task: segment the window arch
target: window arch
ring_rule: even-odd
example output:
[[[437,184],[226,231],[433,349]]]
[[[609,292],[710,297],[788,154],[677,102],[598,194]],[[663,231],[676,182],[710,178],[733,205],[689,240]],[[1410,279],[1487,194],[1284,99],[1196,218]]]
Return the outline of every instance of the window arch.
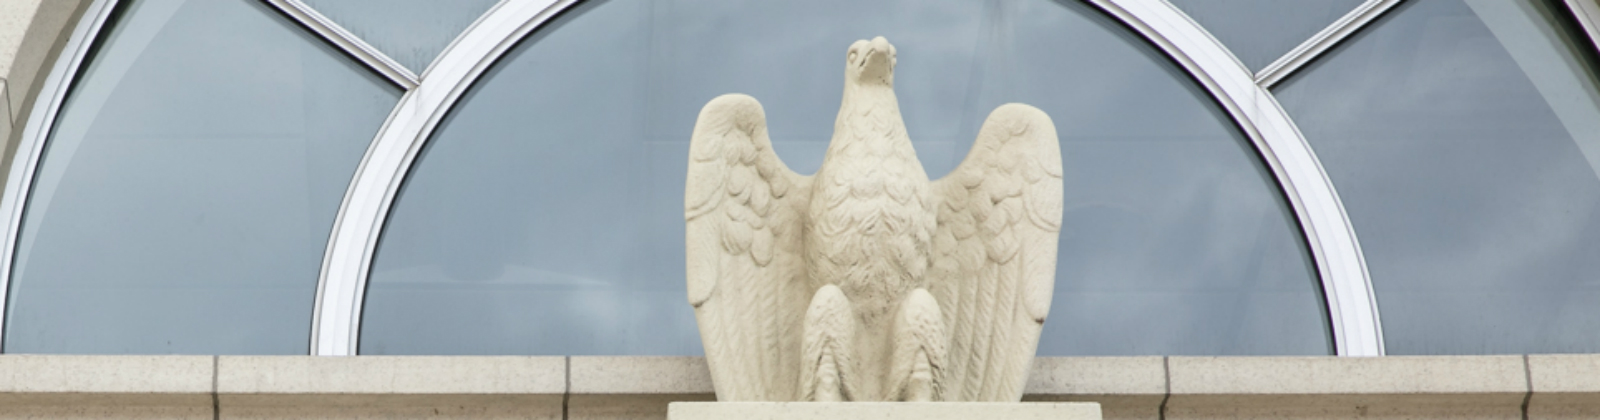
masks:
[[[260,3],[142,0],[118,4],[120,18],[104,29],[93,57],[79,56],[64,70],[77,73],[71,95],[51,99],[60,115],[31,121],[29,128],[49,141],[19,149],[5,199],[13,213],[13,255],[8,255],[5,351],[33,353],[112,353],[295,354],[305,348],[322,251],[343,190],[373,132],[399,97],[399,92]],[[82,46],[97,28],[86,28],[74,35]],[[98,12],[109,13],[111,4],[97,2]]]
[[[1104,19],[1096,12],[1078,3],[1056,3],[1062,7],[1075,10],[1078,17],[1090,20],[1100,19],[1098,25],[1113,33],[1123,33],[1121,41],[1128,50],[1142,51],[1156,68],[1165,68],[1169,79],[1181,81],[1177,85],[1188,86],[1180,90],[1187,90],[1194,101],[1201,104],[1203,108],[1210,107],[1209,102],[1214,100],[1222,109],[1209,108],[1213,118],[1226,128],[1230,122],[1238,126],[1238,131],[1223,130],[1230,133],[1236,146],[1243,150],[1242,156],[1249,157],[1251,153],[1259,153],[1265,162],[1265,167],[1255,166],[1259,176],[1268,184],[1267,191],[1271,192],[1274,181],[1283,185],[1288,197],[1288,204],[1279,203],[1280,208],[1289,208],[1283,213],[1293,215],[1289,220],[1291,234],[1295,233],[1293,222],[1298,221],[1310,245],[1310,254],[1316,260],[1315,268],[1318,272],[1310,276],[1319,277],[1325,282],[1322,286],[1330,306],[1328,310],[1338,353],[1354,355],[1374,355],[1383,353],[1382,336],[1377,319],[1377,312],[1372,299],[1371,286],[1366,284],[1364,256],[1355,241],[1354,230],[1350,229],[1350,221],[1346,220],[1340,196],[1334,194],[1328,176],[1323,173],[1318,157],[1304,144],[1296,146],[1295,142],[1303,142],[1296,126],[1279,107],[1273,93],[1262,88],[1274,86],[1287,75],[1295,74],[1288,84],[1276,87],[1277,93],[1285,96],[1291,104],[1291,108],[1299,112],[1316,107],[1305,102],[1302,94],[1297,94],[1296,84],[1305,84],[1296,79],[1314,80],[1319,72],[1325,74],[1329,71],[1318,71],[1318,67],[1340,67],[1331,62],[1341,61],[1337,52],[1324,59],[1315,59],[1325,50],[1338,43],[1344,35],[1353,32],[1367,21],[1385,13],[1396,0],[1368,0],[1355,10],[1298,47],[1288,55],[1281,57],[1258,75],[1259,83],[1249,83],[1248,77],[1240,78],[1233,69],[1227,69],[1225,63],[1232,61],[1228,50],[1210,39],[1211,45],[1206,45],[1205,38],[1210,38],[1200,26],[1183,16],[1181,12],[1164,2],[1152,2],[1140,0],[1091,0],[1086,3],[1101,9],[1115,20]],[[289,28],[291,33],[308,28],[329,43],[341,49],[346,54],[356,59],[373,71],[392,81],[405,91],[398,104],[390,114],[390,121],[385,123],[357,169],[356,180],[347,190],[342,203],[335,214],[333,238],[327,240],[320,283],[317,287],[315,310],[313,315],[312,348],[313,354],[353,354],[359,324],[361,304],[371,262],[378,245],[378,233],[385,224],[385,218],[389,216],[388,211],[399,192],[400,180],[409,170],[412,159],[417,157],[424,140],[435,136],[435,127],[443,123],[446,131],[459,118],[446,112],[462,95],[466,94],[477,78],[496,66],[496,60],[517,46],[519,40],[574,2],[541,0],[505,0],[491,8],[489,12],[467,29],[456,43],[446,50],[430,72],[429,80],[418,81],[416,76],[408,74],[409,70],[403,69],[393,60],[388,60],[381,51],[366,44],[363,40],[349,32],[337,27],[337,23],[324,18],[322,23],[315,25],[306,22],[307,15],[284,9],[284,4],[290,4],[302,12],[311,11],[311,7],[297,1],[269,0],[270,4],[277,7],[289,17],[300,21],[305,28]],[[41,267],[35,259],[50,252],[37,253],[30,247],[41,239],[33,233],[47,231],[27,227],[46,219],[59,219],[53,205],[45,206],[41,203],[58,201],[53,197],[46,200],[29,194],[36,181],[41,181],[41,195],[54,197],[54,190],[62,188],[62,184],[51,177],[78,172],[82,168],[64,172],[57,170],[65,166],[58,162],[62,159],[71,159],[76,153],[62,152],[44,153],[49,146],[44,144],[44,137],[57,135],[53,124],[75,124],[73,114],[83,114],[83,111],[73,111],[77,99],[69,99],[66,95],[68,85],[75,80],[79,85],[72,87],[74,95],[88,95],[79,90],[89,90],[94,78],[93,62],[82,70],[77,65],[88,57],[90,44],[96,39],[96,34],[101,32],[98,25],[110,15],[111,6],[119,2],[104,0],[95,0],[67,43],[67,48],[44,82],[37,103],[30,107],[29,121],[16,127],[22,132],[22,141],[13,160],[12,173],[7,182],[6,197],[0,204],[0,209],[9,216],[7,247],[0,266],[0,284],[6,284],[3,290],[11,295],[5,300],[10,303],[5,313],[10,316],[16,310],[28,311],[26,302],[18,304],[17,299],[30,300],[29,284],[39,285],[26,280]],[[933,145],[926,147],[919,143],[925,163],[933,162],[928,167],[937,168],[940,161],[946,162],[946,167],[953,165],[954,158],[949,156],[960,156],[963,147],[954,143],[971,141],[969,133],[961,132],[960,124],[975,125],[978,119],[964,116],[959,118],[927,117],[918,117],[907,111],[908,122],[914,126],[912,130],[914,138]],[[985,29],[983,35],[972,38],[971,43],[974,47],[970,54],[972,64],[965,69],[971,73],[989,72],[991,76],[1008,71],[1007,65],[1015,67],[1017,62],[1038,61],[1039,57],[995,52],[1005,50],[991,47],[998,45],[1019,45],[1014,35],[1018,32],[997,31]],[[992,93],[1006,90],[996,86],[1010,84],[1010,90],[1045,91],[1049,89],[1032,89],[1030,84],[1036,82],[1025,77],[990,77],[987,81],[992,82],[985,87],[971,88],[969,83],[967,91],[956,94],[940,94],[938,89],[929,90],[905,91],[908,81],[902,83],[902,97],[911,103],[916,95],[941,98],[957,98],[955,102],[969,104],[970,108],[981,111],[991,105],[982,102],[1004,94]],[[833,110],[827,105],[803,105],[806,100],[767,99],[771,96],[787,97],[781,93],[774,95],[758,95],[759,99],[765,100],[775,124],[780,118],[813,119],[826,119]],[[996,16],[1008,17],[987,24],[989,29],[1008,27],[1014,29],[1026,25],[1026,20],[1047,18],[1049,13],[1018,13],[1013,11],[1009,14],[1002,8],[991,9],[968,5],[983,10],[960,16],[974,20],[988,22]],[[1569,22],[1566,13],[1576,13],[1582,16],[1587,16],[1572,9],[1585,9],[1581,3],[1569,1],[1566,5],[1555,2],[1539,3],[1547,15],[1560,15],[1557,20],[1562,28],[1554,39],[1563,40],[1577,39],[1582,41],[1586,34],[1581,33]],[[1313,112],[1302,116],[1310,115],[1311,126],[1307,131],[1313,145],[1330,142],[1325,137],[1331,128],[1317,121],[1329,115],[1324,112]],[[333,135],[359,139],[361,135],[349,136],[353,129],[363,125],[370,127],[375,117],[370,117],[362,122],[351,122],[344,128],[331,128],[308,131],[311,136]],[[342,83],[339,87],[359,90],[363,86],[377,86],[377,90],[393,89],[367,74],[363,83]],[[801,132],[807,129],[825,131],[826,124],[812,124],[796,123],[790,125],[792,132],[798,133],[797,138],[804,139],[811,138],[810,134]],[[337,56],[338,51],[323,47],[306,49],[305,51],[321,50],[322,58],[307,57],[313,61],[320,60],[325,63],[342,62],[339,56],[327,61],[328,56]],[[791,151],[785,152],[785,158],[797,166],[807,166],[806,160],[811,160],[810,165],[815,165],[816,158],[809,159],[802,153],[798,154]],[[1593,44],[1580,42],[1580,46],[1562,40],[1579,55],[1592,55]],[[938,107],[949,102],[931,101],[916,101],[931,115],[939,115]],[[653,121],[646,117],[645,127],[650,125],[687,124],[687,119]],[[787,78],[785,82],[806,83],[805,77],[829,78],[828,71],[822,71],[810,76]],[[962,66],[952,66],[935,66],[936,70],[924,73],[924,77],[937,72],[956,73]],[[671,10],[658,8],[649,12],[651,19],[661,20],[665,16],[670,18]],[[1332,162],[1338,167],[1331,170],[1335,178],[1342,176],[1337,174],[1353,166],[1348,161]],[[899,44],[916,43],[917,36],[904,36],[889,34]],[[314,38],[299,35],[303,42],[299,43],[302,48],[314,47],[318,44]],[[803,90],[807,94],[833,94],[834,88],[819,88],[812,90]],[[668,76],[647,76],[645,84],[670,81]],[[656,98],[654,103],[647,100],[634,102],[644,108],[649,108],[667,100]],[[412,58],[410,67],[418,67],[431,51]],[[73,167],[94,167],[109,171],[116,170],[116,165],[92,165],[84,164]],[[952,24],[950,33],[940,35],[959,35],[966,24]],[[307,244],[302,250],[315,250],[314,237],[318,235],[307,235]],[[1593,71],[1591,62],[1580,60],[1583,74]],[[940,124],[957,125],[956,134],[949,134],[950,130],[941,131]],[[325,181],[319,181],[322,186],[310,189],[330,190],[327,186],[339,184],[326,182],[327,177],[321,177]],[[1350,192],[1356,200],[1367,201],[1366,192]],[[47,233],[43,238],[59,242],[66,237]],[[1192,85],[1185,85],[1184,78],[1192,78],[1204,92],[1199,91]],[[1129,125],[1142,129],[1148,129],[1159,125],[1134,123]],[[313,218],[328,217],[323,210],[309,212]],[[1308,62],[1314,62],[1310,68],[1302,72],[1297,72],[1300,65]],[[345,141],[344,149],[359,151],[360,147],[345,147],[360,143]],[[23,331],[6,328],[4,336],[9,337]],[[311,160],[321,162],[338,153],[330,153]],[[680,50],[686,49],[664,43],[651,48],[662,47]],[[1390,251],[1380,251],[1385,258],[1403,254]],[[31,88],[23,86],[9,86],[13,93]],[[16,318],[8,317],[6,321],[0,324],[0,328],[11,325]],[[932,120],[931,124],[924,124],[924,128],[916,128],[918,118],[925,122]],[[154,0],[132,2],[121,2],[127,4],[160,3]],[[805,62],[811,64],[828,62],[825,57]],[[774,106],[792,108],[782,113],[772,110]],[[1048,100],[1020,99],[1025,102],[1048,103]],[[1353,48],[1355,41],[1339,45],[1344,49]],[[960,62],[960,58],[949,60],[952,55],[945,54],[945,62]],[[1512,49],[1511,54],[1528,54],[1526,50]],[[1145,41],[1154,44],[1158,49],[1151,49],[1144,45]],[[341,21],[351,22],[349,13],[345,13]],[[1096,80],[1092,77],[1072,76],[1081,80]],[[396,215],[404,213],[403,207],[396,206]],[[320,201],[328,203],[327,194],[321,194]],[[359,95],[344,95],[346,99],[362,97]],[[383,109],[383,106],[367,107],[367,110]],[[1131,29],[1137,36],[1127,35],[1126,29]],[[23,212],[27,208],[29,219],[23,219]],[[357,70],[348,74],[361,75],[364,71]],[[1048,41],[1029,40],[1038,45]],[[118,22],[131,18],[126,13]],[[961,83],[951,83],[940,88],[947,88]],[[743,88],[730,88],[726,91],[747,90]],[[903,65],[902,73],[913,69]],[[1069,69],[1058,74],[1071,74],[1073,70]],[[1436,350],[1421,350],[1422,353],[1439,352]],[[115,39],[115,35],[107,35],[106,40]],[[471,101],[464,101],[463,107],[470,106]],[[1045,354],[1053,352],[1047,344]],[[113,201],[90,200],[94,202],[108,203]],[[981,79],[971,77],[965,83]],[[37,177],[34,171],[37,168],[42,168]],[[1126,353],[1128,350],[1117,350],[1113,353]],[[852,34],[851,38],[869,36]],[[72,191],[70,181],[65,191]],[[1175,67],[1165,59],[1176,61]],[[1041,3],[1016,7],[1032,7]],[[1260,61],[1271,57],[1255,57]],[[433,151],[422,157],[429,159]],[[1115,86],[1111,83],[1100,83],[1105,86]],[[817,57],[824,57],[826,53],[818,53]],[[692,104],[688,108],[697,108],[698,104]],[[790,149],[795,149],[796,144],[789,144]],[[343,152],[347,157],[355,152]],[[1334,153],[1336,160],[1344,159]],[[161,118],[153,118],[148,121],[159,121]],[[1183,353],[1159,350],[1164,353]],[[419,169],[417,173],[423,173],[427,169]],[[125,230],[129,226],[115,226]],[[1063,352],[1077,354],[1077,350]],[[1202,351],[1202,353],[1218,353],[1214,351]],[[1030,86],[1026,88],[1015,88],[1021,85]],[[775,126],[775,137],[780,134]],[[67,267],[77,269],[88,269],[83,267]],[[1315,286],[1309,292],[1317,293]],[[762,86],[752,84],[757,88],[751,90],[757,90]],[[1081,127],[1094,127],[1093,123]],[[1069,261],[1070,257],[1063,257],[1063,261]],[[174,168],[182,165],[165,165]],[[92,156],[94,147],[88,149]],[[160,110],[152,109],[145,111],[156,112]],[[1054,115],[1059,112],[1046,110]],[[444,137],[443,130],[437,136]],[[1043,55],[1048,58],[1060,56]],[[1006,39],[1007,34],[1011,34],[1012,38]],[[61,118],[57,118],[59,107]],[[1060,115],[1071,115],[1070,111]],[[917,133],[931,133],[924,136]],[[1417,352],[1410,349],[1403,352]],[[1140,72],[1134,71],[1127,73],[1136,74]],[[1274,197],[1276,192],[1267,194]],[[658,60],[657,55],[650,60]],[[331,189],[336,194],[337,187]],[[1300,85],[1299,90],[1307,89]],[[1583,146],[1581,141],[1574,143]],[[185,255],[198,253],[179,253]],[[362,51],[353,51],[352,47]],[[103,51],[96,54],[108,54]],[[772,88],[776,92],[782,89]],[[30,206],[42,206],[36,209]],[[437,43],[436,39],[428,42]],[[780,85],[773,83],[766,86]],[[53,170],[56,175],[49,175]],[[1352,183],[1348,180],[1339,182]],[[37,202],[24,200],[28,198]],[[259,8],[259,4],[251,7]],[[1245,74],[1249,71],[1241,69]],[[1183,101],[1167,101],[1171,103]],[[1358,186],[1350,188],[1362,189]],[[13,279],[21,279],[12,283]],[[1182,97],[1178,95],[1169,98]],[[36,42],[30,38],[29,42]],[[1360,206],[1371,207],[1366,204]]]
[[[1600,201],[1600,138],[1595,135],[1600,119],[1600,90],[1596,84],[1594,49],[1560,3],[1544,1],[1507,2],[1450,0],[1404,3],[1371,26],[1273,89],[1318,151],[1349,208],[1354,228],[1362,237],[1390,352],[1401,354],[1559,353],[1600,351],[1600,312],[1586,302],[1600,292],[1593,287]]]
[[[689,125],[702,103],[719,92],[743,91],[764,100],[779,153],[802,173],[816,168],[838,106],[838,49],[859,37],[886,34],[901,48],[898,88],[910,132],[932,177],[955,165],[987,110],[1006,101],[1030,102],[1056,117],[1067,152],[1069,208],[1056,307],[1041,354],[1326,354],[1331,351],[1315,273],[1292,215],[1249,141],[1182,71],[1099,12],[1076,2],[1040,2],[993,8],[967,2],[922,6],[918,21],[944,22],[936,28],[878,14],[870,7],[843,23],[820,4],[796,7],[730,2],[708,10],[683,10],[692,6],[614,1],[581,3],[505,56],[439,125],[396,199],[371,269],[361,330],[363,353],[538,353],[637,354],[698,352],[691,311],[682,303],[681,188]],[[1143,326],[1169,328],[1181,339],[1163,343],[1120,334],[1130,325],[1104,321],[1109,314]],[[818,14],[864,34],[828,34],[800,30]],[[740,39],[715,36],[711,28],[736,28]],[[1264,323],[1235,328],[1241,319],[1265,319]],[[1107,69],[1073,65],[1075,59],[1098,63]],[[594,49],[627,53],[592,56]],[[1180,334],[1210,328],[1218,334]]]

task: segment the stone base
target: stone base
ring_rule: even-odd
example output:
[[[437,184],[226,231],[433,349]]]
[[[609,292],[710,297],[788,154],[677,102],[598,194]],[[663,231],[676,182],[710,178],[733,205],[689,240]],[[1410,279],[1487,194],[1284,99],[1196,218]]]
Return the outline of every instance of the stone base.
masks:
[[[967,419],[1062,420],[1101,420],[1099,403],[1040,403],[1030,402],[1008,403],[976,402],[935,402],[931,403],[881,402],[816,403],[802,402],[672,402],[668,409],[668,420],[797,420],[830,419],[919,420]]]

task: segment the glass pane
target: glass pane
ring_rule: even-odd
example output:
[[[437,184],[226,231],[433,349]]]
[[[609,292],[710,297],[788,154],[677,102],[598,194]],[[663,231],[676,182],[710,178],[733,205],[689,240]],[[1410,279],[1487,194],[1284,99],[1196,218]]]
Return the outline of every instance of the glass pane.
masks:
[[[372,1],[342,0],[302,0],[308,5],[409,69],[420,75],[441,51],[481,15],[496,4],[498,0],[394,0]]]
[[[844,52],[853,40],[884,34],[898,46],[897,92],[917,153],[932,177],[944,176],[967,153],[986,114],[1004,102],[1027,102],[1047,111],[1061,129],[1066,171],[1066,222],[1055,305],[1041,347],[1042,354],[1328,354],[1329,344],[1316,281],[1296,226],[1262,165],[1230,122],[1190,80],[1151,48],[1087,6],[1071,2],[874,1],[866,2],[672,1],[617,0],[583,3],[516,48],[487,75],[434,134],[389,218],[369,284],[360,346],[366,354],[699,354],[700,342],[684,285],[683,195],[690,133],[701,106],[718,94],[743,91],[763,101],[778,154],[798,172],[815,172],[829,140],[842,95]]]
[[[26,213],[9,298],[5,350],[12,353],[306,354],[315,288],[330,227],[347,185],[366,148],[400,93],[256,1],[140,0],[129,3],[76,83],[45,150]]]
[[[1600,100],[1586,46],[1575,44],[1549,4],[1492,0],[1408,2],[1276,90],[1277,94],[1315,149],[1339,191],[1365,253],[1381,314],[1388,354],[1600,353],[1600,282],[1600,177]]]
[[[1169,0],[1219,40],[1251,71],[1259,71],[1361,4],[1364,0],[1326,0],[1304,1],[1264,0]]]

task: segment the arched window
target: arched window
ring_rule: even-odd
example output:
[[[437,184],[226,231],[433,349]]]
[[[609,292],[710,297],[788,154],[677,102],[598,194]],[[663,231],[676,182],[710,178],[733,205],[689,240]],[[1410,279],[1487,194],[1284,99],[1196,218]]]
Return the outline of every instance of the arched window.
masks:
[[[1053,311],[1041,343],[1041,354],[1327,354],[1332,350],[1317,277],[1292,214],[1257,154],[1223,111],[1174,64],[1114,21],[1077,2],[697,2],[615,0],[582,2],[542,28],[495,64],[433,133],[395,201],[373,261],[362,317],[360,351],[366,354],[698,354],[699,340],[684,291],[682,196],[689,135],[698,109],[718,93],[744,92],[764,102],[775,147],[790,166],[807,174],[819,166],[841,97],[844,49],[854,40],[883,34],[898,46],[897,91],[914,145],[931,177],[940,177],[963,158],[984,116],[1003,102],[1029,102],[1051,115],[1060,131],[1066,171],[1066,216]]]
[[[134,0],[121,3],[118,17],[96,42],[98,46],[77,77],[44,148],[26,205],[9,285],[4,351],[15,353],[108,353],[305,354],[322,255],[342,196],[370,140],[400,96],[397,90],[260,3],[241,1]]]
[[[1600,283],[1600,151],[1600,91],[1596,87],[1594,49],[1567,21],[1565,6],[1542,1],[1434,0],[1405,2],[1376,23],[1274,90],[1316,151],[1339,192],[1365,252],[1390,354],[1491,354],[1600,352]]]

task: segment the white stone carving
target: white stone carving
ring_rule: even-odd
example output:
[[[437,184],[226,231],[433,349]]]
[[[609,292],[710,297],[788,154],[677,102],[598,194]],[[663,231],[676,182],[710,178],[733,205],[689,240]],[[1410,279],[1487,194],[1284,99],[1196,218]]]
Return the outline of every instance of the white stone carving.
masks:
[[[694,308],[719,401],[1019,401],[1051,301],[1062,212],[1061,156],[1054,124],[1044,112],[1024,104],[1006,104],[993,111],[983,125],[971,152],[955,171],[931,183],[913,151],[893,89],[896,48],[881,37],[856,42],[849,48],[843,99],[825,161],[815,176],[793,173],[772,150],[761,105],[748,95],[730,94],[713,99],[700,112],[692,138],[686,195],[688,299]]]

